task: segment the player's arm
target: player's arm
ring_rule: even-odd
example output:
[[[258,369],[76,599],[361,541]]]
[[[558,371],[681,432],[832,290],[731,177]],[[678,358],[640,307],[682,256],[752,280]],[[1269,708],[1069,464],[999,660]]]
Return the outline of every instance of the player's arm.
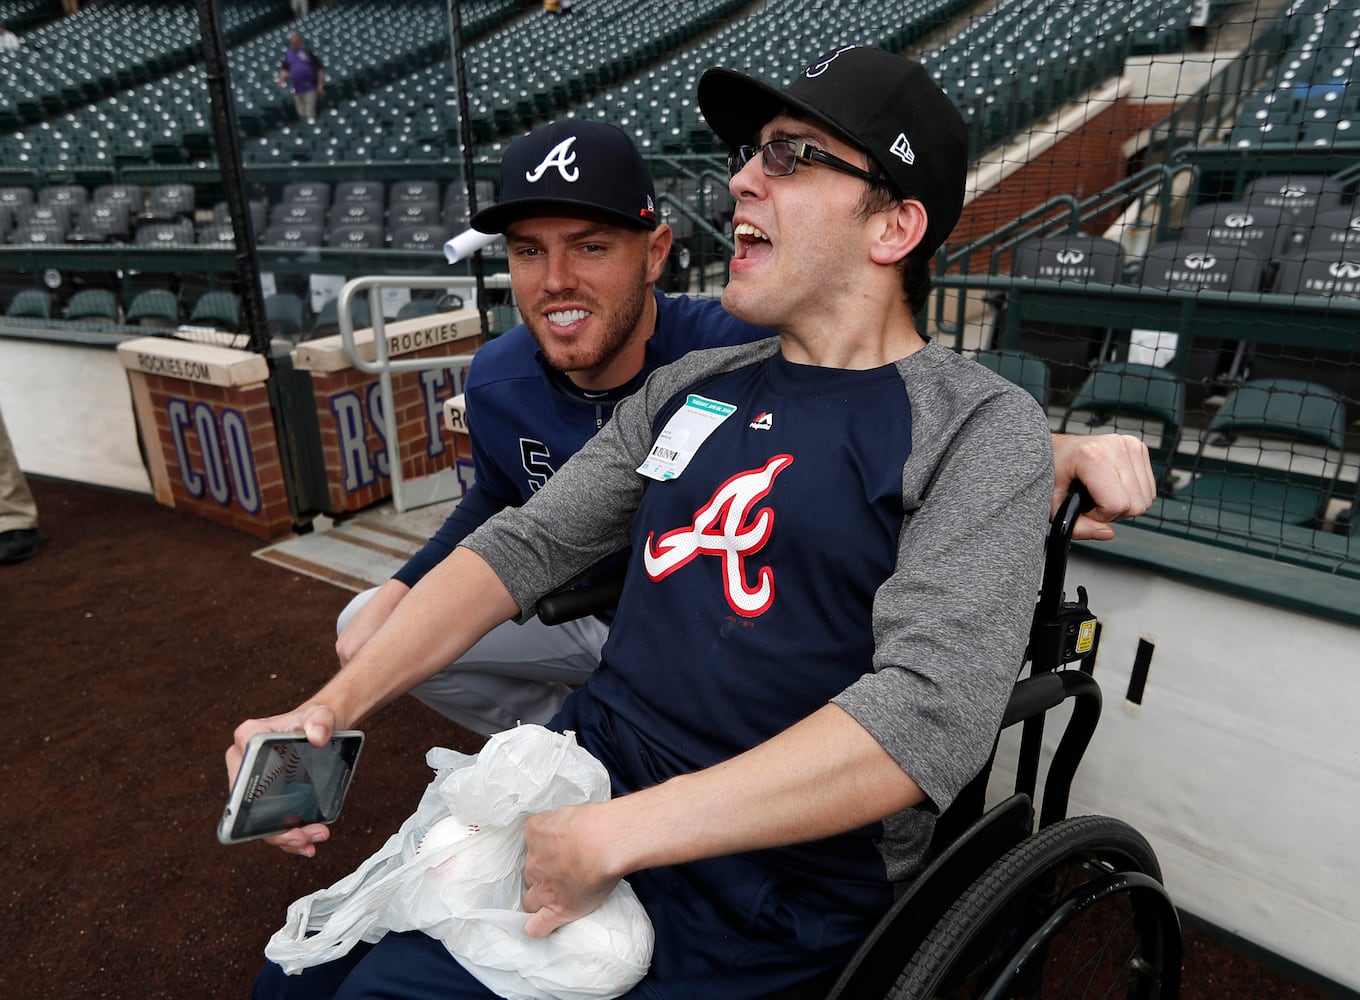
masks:
[[[337,638],[336,651],[341,666],[347,664],[386,621],[392,612],[418,582],[432,569],[449,556],[462,539],[506,506],[507,502],[475,484],[454,508],[441,526],[424,546],[378,590],[351,620]]]
[[[454,660],[492,628],[514,615],[519,610],[498,577],[481,557],[461,547],[426,576],[395,608],[387,621],[345,666],[313,697],[290,712],[268,718],[248,720],[237,727],[226,760],[229,783],[234,781],[248,740],[257,732],[303,731],[314,746],[323,746],[336,729],[352,728],[373,711],[414,687]],[[316,844],[328,839],[329,828],[318,824],[288,831],[268,841],[291,853],[313,856]],[[459,607],[458,615],[448,615],[449,607]]]

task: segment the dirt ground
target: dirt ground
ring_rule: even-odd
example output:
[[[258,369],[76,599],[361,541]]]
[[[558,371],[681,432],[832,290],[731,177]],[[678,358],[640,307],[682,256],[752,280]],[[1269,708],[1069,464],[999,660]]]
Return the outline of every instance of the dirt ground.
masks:
[[[338,880],[378,847],[413,809],[429,777],[423,753],[435,744],[472,752],[480,740],[405,697],[365,723],[369,739],[342,817],[317,860],[300,860],[259,844],[221,847],[213,835],[226,792],[222,755],[239,720],[290,708],[316,689],[334,669],[333,622],[349,594],[251,557],[260,541],[142,498],[67,483],[33,481],[47,543],[27,563],[0,567],[0,657],[4,678],[0,773],[0,852],[6,872],[0,932],[7,952],[0,964],[0,998],[245,997],[262,960],[262,949],[292,900]],[[1249,1000],[1322,997],[1199,933],[1188,933],[1183,997]]]

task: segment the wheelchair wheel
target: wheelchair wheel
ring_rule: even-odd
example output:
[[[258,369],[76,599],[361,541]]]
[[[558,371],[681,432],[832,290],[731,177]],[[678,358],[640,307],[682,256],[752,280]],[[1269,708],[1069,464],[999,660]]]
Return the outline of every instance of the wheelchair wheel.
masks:
[[[1142,836],[1126,824],[1108,817],[1088,816],[1065,820],[1039,831],[1000,858],[960,896],[917,951],[894,985],[889,999],[1115,997],[1145,1000],[1176,997],[1179,991],[1180,929],[1177,914],[1160,886],[1160,870],[1153,851]]]

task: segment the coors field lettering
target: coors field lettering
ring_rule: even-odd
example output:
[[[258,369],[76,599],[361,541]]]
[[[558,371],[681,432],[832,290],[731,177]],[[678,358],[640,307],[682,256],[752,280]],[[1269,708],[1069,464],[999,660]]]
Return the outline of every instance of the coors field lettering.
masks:
[[[345,492],[354,492],[372,485],[376,477],[388,478],[390,474],[379,383],[374,382],[365,389],[365,399],[356,391],[337,393],[330,401],[344,473],[342,482]],[[432,459],[444,455],[447,449],[440,427],[441,413],[444,401],[452,395],[457,382],[457,370],[452,368],[423,370],[418,376],[424,416],[426,454]],[[373,436],[380,442],[375,449],[368,446]],[[408,439],[410,431],[404,428],[402,432]]]
[[[261,496],[245,419],[236,409],[224,408],[219,415],[206,401],[192,404],[186,399],[171,398],[166,410],[181,480],[190,496],[200,500],[205,493],[222,506],[230,506],[234,499],[246,513],[255,514],[261,510]],[[193,450],[190,443],[197,440],[202,469],[196,468],[192,460]]]

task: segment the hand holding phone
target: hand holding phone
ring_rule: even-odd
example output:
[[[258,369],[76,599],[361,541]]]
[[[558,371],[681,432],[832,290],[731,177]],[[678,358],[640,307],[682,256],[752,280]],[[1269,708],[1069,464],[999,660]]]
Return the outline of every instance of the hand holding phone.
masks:
[[[261,732],[251,737],[218,828],[218,839],[224,844],[242,843],[310,824],[335,822],[343,803],[365,737],[361,731],[336,731],[323,747],[313,747],[302,733]]]

